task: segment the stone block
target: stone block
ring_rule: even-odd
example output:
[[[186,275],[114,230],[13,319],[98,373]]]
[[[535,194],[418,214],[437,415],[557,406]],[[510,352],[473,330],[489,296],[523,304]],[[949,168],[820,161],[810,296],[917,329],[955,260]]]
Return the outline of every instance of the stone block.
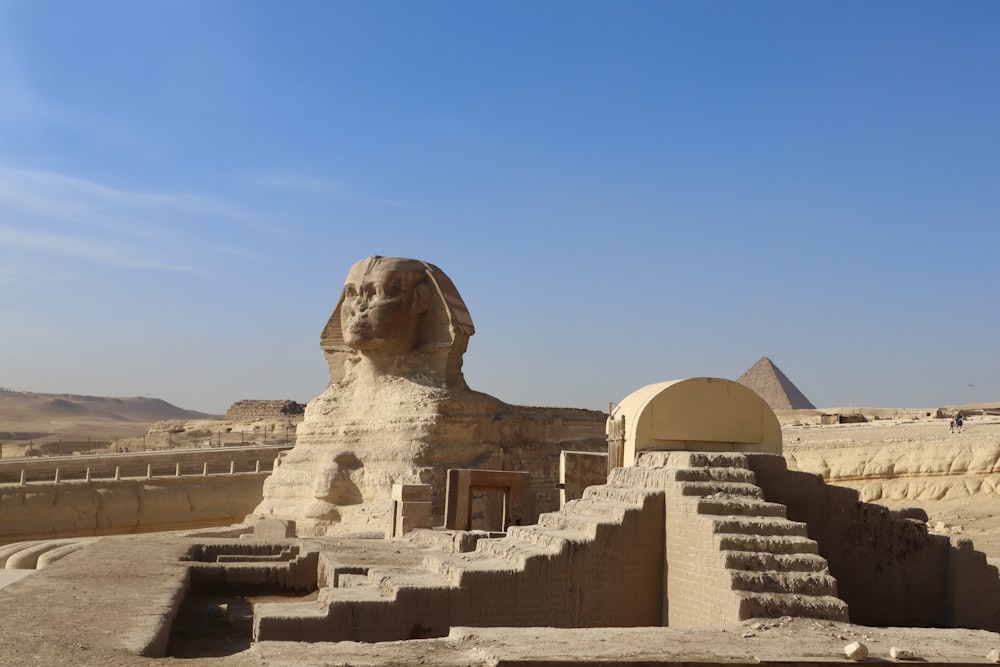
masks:
[[[395,520],[395,528],[394,533],[396,537],[400,537],[415,529],[422,528],[432,528],[432,521],[430,517],[409,517],[397,516]]]
[[[294,538],[296,534],[296,523],[292,520],[270,519],[258,520],[254,525],[253,537],[257,539],[283,539]]]
[[[847,645],[844,650],[846,657],[851,660],[858,661],[863,661],[867,660],[869,653],[868,647],[863,643],[855,641]]]
[[[432,502],[402,502],[399,507],[398,512],[403,518],[422,518],[431,519],[432,515]]]
[[[428,484],[394,484],[392,488],[392,495],[391,499],[398,502],[426,502],[428,503],[432,501],[432,486]]]

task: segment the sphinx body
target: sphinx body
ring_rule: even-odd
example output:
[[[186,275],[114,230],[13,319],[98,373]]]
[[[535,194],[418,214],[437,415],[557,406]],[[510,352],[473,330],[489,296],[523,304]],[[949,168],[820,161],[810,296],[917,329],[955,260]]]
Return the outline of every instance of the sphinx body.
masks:
[[[447,468],[536,469],[540,479],[555,481],[559,448],[565,444],[593,450],[603,448],[603,414],[583,410],[518,408],[467,387],[462,371],[463,356],[474,327],[466,306],[450,279],[436,266],[417,260],[374,256],[356,263],[350,270],[341,297],[321,336],[321,346],[329,364],[331,381],[324,393],[309,403],[297,432],[296,444],[265,484],[263,500],[252,516],[295,519],[299,536],[381,531],[388,522],[392,484],[433,484],[435,514],[442,514]],[[521,508],[530,516],[537,514],[535,497],[527,497]]]

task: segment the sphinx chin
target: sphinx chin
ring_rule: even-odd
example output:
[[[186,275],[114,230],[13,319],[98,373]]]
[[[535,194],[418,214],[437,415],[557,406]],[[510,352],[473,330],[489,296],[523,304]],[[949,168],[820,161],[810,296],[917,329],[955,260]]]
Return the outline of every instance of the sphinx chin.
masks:
[[[303,510],[303,518],[326,521],[332,523],[336,523],[341,521],[341,516],[338,505],[326,501],[318,500],[308,504]]]

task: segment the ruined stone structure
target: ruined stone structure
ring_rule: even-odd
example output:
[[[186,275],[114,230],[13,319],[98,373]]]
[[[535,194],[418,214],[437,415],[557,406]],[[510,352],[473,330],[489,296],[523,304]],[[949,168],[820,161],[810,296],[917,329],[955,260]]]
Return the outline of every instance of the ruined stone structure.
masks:
[[[299,415],[303,414],[305,406],[292,400],[248,400],[239,400],[232,404],[225,415],[225,420],[236,421],[254,421],[260,419],[269,419]]]
[[[253,516],[295,519],[300,536],[384,530],[391,520],[391,489],[394,484],[431,484],[434,490],[434,513],[441,524],[447,468],[482,468],[530,471],[533,488],[523,505],[525,522],[533,521],[539,512],[558,508],[557,476],[561,449],[603,450],[603,415],[589,410],[516,407],[468,388],[462,372],[463,356],[475,326],[454,283],[438,267],[418,260],[372,256],[352,266],[335,309],[321,335],[321,345],[328,362],[331,380],[325,392],[308,404],[293,449],[265,485],[263,499]]]
[[[819,476],[788,471],[781,453],[781,433],[772,411],[751,391],[726,379],[696,378],[647,386],[626,398],[609,418],[609,434],[624,441],[625,463],[615,468],[604,484],[593,486],[555,512],[543,513],[535,525],[511,526],[501,538],[450,531],[414,530],[410,544],[423,551],[422,560],[388,565],[349,563],[332,553],[319,555],[325,577],[317,601],[263,604],[255,611],[254,635],[257,640],[330,641],[377,641],[446,635],[454,626],[707,626],[728,624],[751,618],[793,616],[881,625],[959,626],[992,629],[1000,628],[1000,580],[996,569],[968,543],[930,535],[925,524],[858,501],[857,492],[825,485]]]

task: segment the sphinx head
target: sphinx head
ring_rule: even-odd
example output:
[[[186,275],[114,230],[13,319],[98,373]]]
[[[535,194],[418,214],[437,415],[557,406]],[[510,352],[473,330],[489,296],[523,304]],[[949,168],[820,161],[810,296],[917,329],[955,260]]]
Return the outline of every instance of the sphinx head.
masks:
[[[462,386],[461,363],[468,339],[474,332],[472,321],[461,297],[449,278],[436,266],[418,260],[373,256],[355,263],[350,269],[339,301],[322,335],[321,344],[330,364],[332,382],[338,382],[345,375],[345,361],[352,362],[365,358],[373,362],[384,372],[428,372],[441,386]]]
[[[417,346],[423,317],[431,305],[432,292],[426,276],[426,267],[418,261],[398,258],[384,258],[375,256],[356,263],[351,269],[345,282],[340,307],[340,321],[344,342],[353,349],[367,353],[404,354],[412,351]]]

